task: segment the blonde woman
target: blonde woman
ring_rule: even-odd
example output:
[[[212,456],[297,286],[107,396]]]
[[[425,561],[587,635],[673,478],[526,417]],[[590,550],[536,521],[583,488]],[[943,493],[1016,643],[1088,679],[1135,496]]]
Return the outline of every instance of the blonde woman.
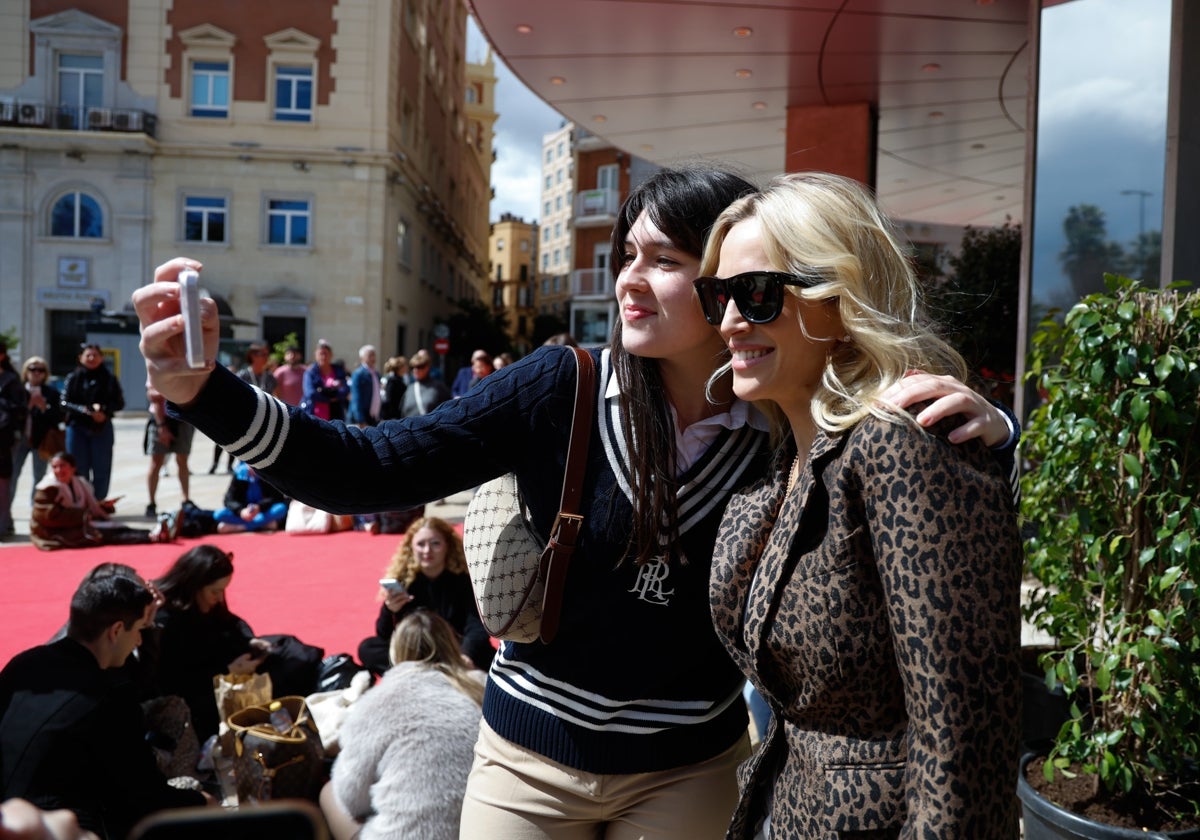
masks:
[[[395,629],[403,618],[419,608],[429,609],[445,619],[462,639],[462,651],[477,668],[487,671],[494,653],[488,634],[480,622],[475,604],[461,539],[452,526],[442,519],[430,517],[416,519],[408,529],[381,579],[395,582],[380,590],[381,606],[377,618],[375,635],[363,640],[358,651],[360,661],[374,674],[380,675],[390,667],[389,646]]]
[[[963,377],[966,365],[923,321],[918,285],[904,249],[866,191],[848,178],[812,173],[782,177],[761,193],[735,203],[717,218],[695,286],[708,321],[718,326],[730,353],[734,393],[767,408],[777,449],[765,479],[732,497],[714,547],[710,595],[715,627],[731,656],[770,705],[773,719],[760,749],[741,769],[742,793],[728,837],[828,838],[837,835],[939,839],[1008,840],[1017,836],[1015,785],[1020,743],[1019,598],[1022,552],[1008,477],[982,438],[954,446],[947,437],[954,420],[923,428],[923,412],[912,414],[879,401],[912,368]]]
[[[458,638],[448,622],[428,610],[420,609],[408,614],[397,626],[389,642],[392,667],[377,686],[366,692],[351,708],[339,734],[340,750],[329,781],[321,795],[321,804],[334,838],[369,840],[455,840],[459,837],[460,812],[481,718],[484,674],[462,663]]]

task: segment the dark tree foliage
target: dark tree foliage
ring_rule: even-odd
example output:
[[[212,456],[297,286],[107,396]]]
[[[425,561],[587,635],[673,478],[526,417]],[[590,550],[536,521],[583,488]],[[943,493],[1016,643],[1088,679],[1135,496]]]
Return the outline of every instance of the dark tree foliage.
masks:
[[[1000,398],[1009,399],[1016,362],[1016,353],[1021,241],[1021,226],[1007,221],[999,228],[965,228],[959,253],[948,258],[950,271],[946,277],[930,277],[926,291],[927,303],[931,313],[941,326],[945,336],[963,355],[972,371],[983,381],[987,390]]]
[[[467,364],[474,349],[483,349],[494,356],[504,352],[512,352],[513,348],[508,333],[509,326],[507,316],[503,313],[495,313],[483,303],[462,298],[456,304],[460,311],[450,316],[446,322],[450,330],[450,353],[447,358],[449,370],[457,369],[452,363]]]

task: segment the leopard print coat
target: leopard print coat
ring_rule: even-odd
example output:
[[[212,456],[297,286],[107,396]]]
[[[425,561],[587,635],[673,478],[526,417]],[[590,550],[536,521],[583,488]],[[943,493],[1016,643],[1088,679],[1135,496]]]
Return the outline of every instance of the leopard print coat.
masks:
[[[742,794],[728,837],[750,838],[769,812],[773,838],[914,838],[950,840],[1006,840],[1017,837],[1016,777],[1020,743],[1019,597],[1022,557],[1012,494],[999,464],[978,440],[951,446],[942,435],[953,423],[927,435],[910,424],[870,418],[841,436],[818,435],[795,490],[785,490],[793,452],[780,452],[768,477],[730,501],[715,550],[710,595],[716,630],[732,656],[772,708],[772,723],[759,749],[738,771]]]

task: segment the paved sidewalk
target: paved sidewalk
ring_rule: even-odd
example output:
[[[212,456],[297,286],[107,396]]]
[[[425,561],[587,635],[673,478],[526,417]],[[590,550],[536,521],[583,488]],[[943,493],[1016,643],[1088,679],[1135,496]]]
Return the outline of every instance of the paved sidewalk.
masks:
[[[143,438],[147,417],[146,412],[119,412],[114,419],[115,440],[112,476],[109,497],[123,496],[117,504],[116,519],[136,527],[150,527],[154,521],[143,516],[148,501],[147,476],[150,460],[144,453]],[[222,505],[230,477],[225,468],[228,458],[223,453],[217,473],[209,474],[214,446],[210,439],[196,431],[190,459],[190,499],[201,508],[214,509]],[[28,461],[19,479],[12,512],[17,535],[0,546],[28,543],[32,470]],[[166,458],[167,474],[160,477],[156,500],[159,513],[178,509],[183,499],[173,454]],[[470,490],[446,498],[443,502],[426,505],[426,513],[454,523],[461,522],[471,497]]]

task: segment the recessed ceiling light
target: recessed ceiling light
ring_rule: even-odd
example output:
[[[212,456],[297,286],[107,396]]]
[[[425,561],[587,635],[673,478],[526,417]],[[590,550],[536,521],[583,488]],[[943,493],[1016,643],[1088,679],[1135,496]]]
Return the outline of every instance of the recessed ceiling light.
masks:
[[[995,195],[995,200],[1000,201],[1004,201],[1006,197],[1003,195],[997,195],[996,197]]]
[[[607,121],[607,117],[603,114],[597,114],[592,117],[594,122],[602,123]]]
[[[932,119],[939,119],[945,117],[944,112],[937,110],[928,113],[928,117]]]
[[[750,37],[753,33],[752,28],[747,26],[738,26],[732,30],[734,35],[739,38],[745,38]]]
[[[921,69],[925,72],[936,72],[941,70],[941,65],[935,62],[931,62],[923,65]]]
[[[767,107],[767,103],[762,101],[757,101],[752,104],[752,107],[756,110],[765,110]]]
[[[735,77],[741,79],[747,79],[753,77],[753,71],[749,69],[745,68],[741,68],[734,71]]]
[[[976,150],[981,150],[986,148],[986,143],[979,142],[971,144],[970,148]]]
[[[515,31],[520,34],[530,34],[533,30],[532,26],[528,24],[519,24],[515,26]]]
[[[909,180],[910,179],[904,178],[896,178],[895,181],[896,184],[907,184]]]
[[[566,84],[566,79],[561,76],[552,76],[549,80],[552,85],[559,86]]]
[[[652,144],[641,144],[640,148],[642,151],[649,152],[653,151],[654,147]]]

